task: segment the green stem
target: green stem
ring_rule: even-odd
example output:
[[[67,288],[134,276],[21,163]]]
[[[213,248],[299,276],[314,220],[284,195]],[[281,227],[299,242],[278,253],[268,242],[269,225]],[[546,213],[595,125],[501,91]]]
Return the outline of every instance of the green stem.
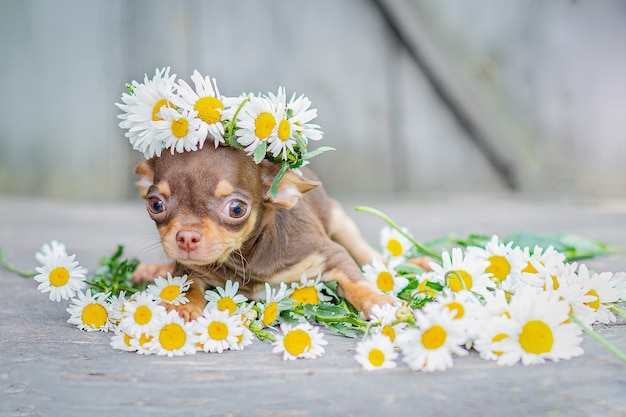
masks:
[[[243,107],[250,99],[249,97],[246,97],[240,104],[233,116],[231,120],[231,122],[228,129],[229,134],[232,134],[237,118],[237,117],[239,113]]]
[[[402,235],[406,238],[416,247],[418,251],[428,256],[432,257],[441,261],[441,255],[436,253],[429,249],[425,246],[417,241],[407,233],[403,230],[385,214],[378,210],[370,207],[359,206],[354,209],[357,211],[364,212],[375,215],[384,221],[390,226],[396,230]]]
[[[603,337],[588,326],[583,323],[576,317],[572,313],[569,316],[570,319],[581,327],[583,331],[589,335],[617,357],[617,358],[626,363],[626,355],[620,350],[609,342]]]
[[[24,278],[32,278],[38,274],[35,272],[24,271],[14,266],[5,260],[6,253],[0,250],[0,267],[8,271],[9,272]]]
[[[358,327],[357,330],[363,333],[368,324],[367,322],[350,317],[336,317],[338,318],[330,317],[325,317],[316,315],[315,320],[319,322],[328,323],[348,323]]]
[[[258,330],[254,329],[254,326],[250,326],[249,330],[251,330],[253,334],[255,334],[260,341],[268,340],[272,342],[276,342],[276,338],[269,332],[261,331],[263,330]]]
[[[617,306],[612,305],[611,304],[610,309],[619,315],[620,317],[625,318],[626,318],[626,312],[625,312],[617,307]]]

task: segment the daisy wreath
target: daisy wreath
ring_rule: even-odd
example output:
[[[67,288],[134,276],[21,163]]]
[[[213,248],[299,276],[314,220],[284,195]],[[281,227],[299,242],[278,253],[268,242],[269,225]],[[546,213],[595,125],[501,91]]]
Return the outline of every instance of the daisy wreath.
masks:
[[[317,117],[317,110],[310,108],[311,102],[306,96],[293,94],[288,101],[284,87],[279,87],[276,94],[257,95],[245,93],[237,97],[227,97],[220,94],[215,79],[203,76],[196,70],[191,77],[193,88],[183,80],[177,80],[168,67],[156,70],[151,80],[145,74],[143,84],[136,81],[126,85],[129,92],[121,96],[122,103],[115,103],[124,112],[118,116],[121,120],[119,126],[126,131],[125,135],[134,149],[143,153],[146,158],[159,157],[163,151],[168,150],[173,154],[201,149],[208,140],[214,147],[227,146],[244,149],[258,165],[264,158],[282,166],[275,178],[270,189],[271,195],[276,195],[280,181],[287,169],[296,169],[306,165],[312,157],[334,148],[321,147],[312,152],[307,151],[308,142],[320,140],[323,136],[320,126],[310,122]]]

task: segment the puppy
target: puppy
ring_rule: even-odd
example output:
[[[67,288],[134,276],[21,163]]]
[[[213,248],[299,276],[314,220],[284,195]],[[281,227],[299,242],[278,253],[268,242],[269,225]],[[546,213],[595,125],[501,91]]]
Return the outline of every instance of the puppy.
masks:
[[[276,284],[299,281],[303,275],[314,278],[321,272],[323,281],[338,281],[340,294],[367,317],[372,306],[399,302],[396,298],[382,293],[363,278],[359,265],[371,262],[374,256],[380,256],[364,239],[353,222],[344,212],[336,201],[328,197],[320,183],[309,170],[303,169],[303,176],[288,170],[280,183],[276,198],[270,195],[270,186],[279,169],[278,165],[266,160],[257,165],[243,150],[229,147],[206,147],[198,151],[172,154],[166,152],[162,156],[140,162],[135,171],[141,179],[136,183],[146,201],[147,211],[156,224],[165,253],[175,263],[168,265],[140,265],[134,276],[134,280],[153,280],[155,276],[171,272],[177,276],[185,274],[194,281],[187,295],[189,303],[174,307],[185,320],[193,320],[200,316],[205,305],[204,293],[206,289],[223,286],[226,280],[239,281],[241,293],[254,300],[264,296],[264,283]]]

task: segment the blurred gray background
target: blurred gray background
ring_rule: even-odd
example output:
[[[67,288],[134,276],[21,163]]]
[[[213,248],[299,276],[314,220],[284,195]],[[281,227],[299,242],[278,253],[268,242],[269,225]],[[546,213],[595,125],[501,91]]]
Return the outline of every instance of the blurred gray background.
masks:
[[[326,137],[318,144],[336,147],[336,151],[317,157],[312,164],[332,194],[349,196],[399,194],[425,196],[461,192],[516,192],[552,196],[626,196],[626,1],[459,0],[237,0],[233,1],[97,0],[1,0],[0,5],[0,195],[29,195],[78,200],[119,200],[135,197],[133,167],[143,156],[131,149],[117,123],[118,103],[126,83],[153,74],[156,67],[171,66],[173,72],[187,81],[194,69],[216,78],[222,95],[274,91],[283,84],[290,93],[305,93],[312,101]]]

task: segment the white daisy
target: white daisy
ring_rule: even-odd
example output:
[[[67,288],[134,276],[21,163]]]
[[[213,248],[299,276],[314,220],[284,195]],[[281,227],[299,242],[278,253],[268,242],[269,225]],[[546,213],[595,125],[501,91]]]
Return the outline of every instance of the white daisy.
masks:
[[[238,349],[238,341],[243,332],[243,325],[240,315],[229,315],[228,311],[222,311],[215,308],[210,310],[205,310],[202,315],[195,321],[193,330],[197,337],[197,344],[205,352],[216,352],[221,353],[225,350]]]
[[[577,273],[578,266],[575,262],[574,264],[565,264],[559,273],[545,281],[551,285],[544,285],[546,291],[553,291],[570,305],[570,314],[573,314],[579,320],[589,326],[595,322],[598,316],[596,310],[590,306],[598,299],[590,291],[590,286],[585,284],[582,279]],[[585,277],[589,278],[588,272]]]
[[[123,309],[122,318],[119,325],[129,334],[135,337],[139,337],[143,333],[151,333],[161,326],[164,319],[167,313],[164,307],[157,304],[149,293],[143,292],[135,294],[130,300],[123,303]]]
[[[132,345],[131,340],[134,338],[131,336],[118,326],[114,330],[114,334],[111,338],[110,346],[114,349],[132,352],[137,352],[137,346]]]
[[[292,299],[288,297],[286,284],[281,282],[278,289],[273,288],[267,283],[265,283],[265,290],[266,292],[265,301],[256,305],[260,308],[261,320],[265,326],[270,326],[275,323],[281,311],[287,310],[292,307],[294,303]]]
[[[329,344],[324,338],[318,327],[315,327],[309,323],[305,322],[294,326],[283,322],[280,327],[281,332],[276,335],[276,341],[272,343],[273,349],[273,353],[283,353],[283,360],[292,360],[300,358],[312,359],[321,356],[325,351],[323,346]]]
[[[509,336],[491,345],[491,350],[498,352],[502,352],[497,360],[499,365],[512,365],[520,361],[525,365],[536,363],[542,363],[547,359],[555,361],[562,359],[568,359],[582,354],[583,350],[580,346],[582,339],[582,328],[568,320],[569,304],[559,298],[558,294],[530,287],[522,287],[511,297],[509,313],[511,318],[506,321],[506,326],[498,332]]]
[[[317,117],[317,109],[310,109],[311,101],[303,95],[296,98],[295,92],[287,105],[287,112],[291,114],[290,121],[295,130],[299,132],[305,140],[319,140],[323,137],[323,133],[320,129],[319,125],[308,123],[312,120]]]
[[[462,290],[475,291],[480,292],[495,286],[485,271],[488,265],[487,261],[478,259],[470,253],[465,253],[459,248],[452,248],[452,256],[447,252],[442,252],[442,266],[433,262],[430,265],[434,273],[438,275],[446,284],[451,290],[457,292]]]
[[[225,284],[224,288],[217,287],[213,290],[207,290],[205,293],[205,298],[208,302],[206,306],[206,309],[216,308],[222,311],[227,311],[231,314],[235,313],[238,305],[247,301],[247,297],[241,294],[238,294],[239,287],[239,283],[228,280]]]
[[[50,261],[58,257],[68,257],[65,244],[59,242],[54,240],[49,243],[44,244],[41,248],[35,255],[36,260],[41,264],[44,265]]]
[[[103,293],[99,293],[92,296],[90,288],[83,294],[81,291],[77,292],[77,297],[71,300],[67,311],[70,315],[68,323],[77,325],[79,329],[89,331],[101,331],[105,332],[113,329],[114,326],[109,319],[109,312],[108,305],[106,301],[108,294]]]
[[[395,350],[394,346],[386,336],[380,334],[376,334],[358,343],[357,342],[355,359],[364,369],[369,371],[383,369],[387,369],[396,367],[395,359],[397,358],[398,354]]]
[[[118,125],[127,131],[126,135],[134,149],[142,151],[147,159],[156,156],[160,156],[164,146],[163,141],[155,139],[155,122],[162,120],[161,109],[166,108],[174,108],[171,100],[174,95],[174,82],[177,75],[169,75],[170,67],[156,70],[154,76],[150,81],[146,73],[143,84],[133,81],[131,94],[125,93],[121,96],[123,104],[115,103],[124,113],[118,116],[122,121]]]
[[[130,338],[130,343],[137,353],[138,354],[149,355],[157,354],[156,345],[150,343],[156,336],[156,334],[151,334],[143,333],[138,336]]]
[[[182,109],[178,112],[176,109],[163,107],[160,113],[163,119],[155,123],[155,139],[163,142],[165,148],[170,150],[172,154],[187,151],[195,151],[202,148],[207,136],[207,126],[198,118],[195,110],[186,110]]]
[[[439,274],[429,271],[421,274],[417,279],[418,283],[418,287],[412,292],[411,297],[418,299],[422,299],[427,297],[431,298],[435,297],[438,292],[437,290],[428,284],[430,283],[443,287],[444,283],[444,277]]]
[[[398,319],[397,314],[399,307],[394,306],[387,304],[380,306],[374,306],[370,313],[370,322],[372,326],[371,329],[373,334],[380,334],[386,337],[393,345],[395,342],[398,334],[404,331],[407,323]]]
[[[462,327],[454,319],[455,313],[446,309],[442,309],[426,314],[419,310],[415,312],[417,329],[409,329],[398,336],[397,344],[401,349],[403,356],[403,361],[413,370],[419,370],[428,372],[445,370],[453,366],[453,354],[464,357],[468,352],[462,347],[466,342],[466,335]]]
[[[523,280],[531,284],[533,283],[537,275],[541,269],[545,273],[549,273],[554,272],[554,274],[562,267],[566,260],[565,256],[556,250],[551,246],[545,249],[536,245],[532,251],[527,247],[523,248],[523,252],[525,265],[522,271],[523,275]]]
[[[118,295],[114,296],[110,296],[108,300],[109,306],[109,311],[110,315],[109,316],[110,320],[113,324],[117,326],[122,319],[123,307],[124,304],[127,300],[125,291],[121,291]]]
[[[522,274],[522,270],[525,266],[523,251],[518,247],[512,248],[513,242],[505,244],[499,242],[499,237],[494,235],[484,248],[474,247],[468,247],[468,252],[471,253],[481,260],[487,261],[488,265],[485,270],[491,277],[498,286],[508,290],[513,290],[519,285]]]
[[[473,349],[477,351],[482,359],[489,360],[498,360],[503,352],[497,349],[496,344],[506,338],[511,337],[508,333],[510,328],[509,323],[509,318],[505,315],[498,315],[485,318],[473,343]]]
[[[87,270],[79,265],[78,262],[74,261],[75,255],[69,256],[60,256],[50,259],[41,267],[35,268],[38,273],[34,278],[39,284],[37,289],[43,293],[49,292],[49,298],[53,301],[68,300],[78,292],[84,289],[87,285],[84,280]]]
[[[275,159],[280,155],[282,160],[288,160],[288,151],[294,152],[293,146],[297,143],[293,135],[298,128],[294,121],[294,115],[288,113],[286,105],[285,87],[280,87],[276,96],[270,93],[268,98],[273,104],[273,106],[276,110],[275,114],[276,116],[277,127],[276,134],[269,137],[267,151],[271,153]]]
[[[404,259],[411,256],[410,255],[413,249],[413,245],[409,239],[397,230],[388,226],[386,226],[381,229],[380,236],[380,243],[383,254],[387,259],[396,258]],[[407,229],[402,228],[403,232],[410,234]]]
[[[474,340],[479,329],[485,324],[481,322],[484,316],[482,312],[484,308],[474,294],[468,291],[462,290],[455,293],[447,289],[437,295],[435,300],[424,305],[423,310],[427,315],[433,310],[440,310],[444,309],[453,313],[453,318],[464,330],[468,341]]]
[[[215,147],[224,142],[224,127],[222,123],[222,113],[225,107],[218,89],[216,81],[208,76],[204,78],[196,69],[190,79],[194,82],[195,90],[190,87],[185,81],[179,79],[177,91],[179,95],[173,98],[173,102],[179,107],[190,111],[193,110],[198,113],[198,118],[204,122],[207,126],[208,133],[213,137]]]
[[[231,349],[235,350],[242,350],[246,347],[252,344],[254,339],[254,335],[250,329],[244,325],[243,327],[242,325],[242,332],[240,336],[238,336],[236,346]]]
[[[251,96],[249,101],[240,112],[236,124],[238,128],[236,134],[238,143],[245,147],[245,151],[250,155],[254,154],[255,150],[264,142],[266,147],[270,137],[277,135],[278,122],[275,108],[268,98]]]
[[[288,295],[291,299],[295,300],[295,306],[310,304],[318,304],[329,301],[333,298],[322,293],[322,290],[324,285],[321,281],[321,273],[314,279],[308,279],[306,275],[302,275],[301,279],[299,283],[295,282],[291,284],[291,288]]]
[[[165,317],[158,328],[152,333],[153,337],[150,341],[145,344],[147,348],[154,351],[158,355],[166,355],[169,357],[196,353],[196,337],[193,332],[193,323],[185,323],[179,315],[177,311],[170,311]]]
[[[585,265],[581,264],[578,269],[577,276],[582,286],[585,291],[585,295],[591,296],[594,298],[584,304],[596,312],[596,319],[598,323],[608,324],[617,320],[610,308],[608,304],[616,302],[620,299],[618,292],[615,288],[615,282],[612,278],[613,274],[609,272],[595,273],[590,276],[589,270]]]
[[[187,275],[177,277],[173,277],[168,271],[167,278],[161,277],[156,277],[153,283],[147,286],[146,291],[151,294],[154,299],[157,303],[162,302],[169,304],[176,305],[185,304],[189,302],[188,298],[184,295],[188,291],[193,280],[188,279]]]
[[[385,264],[381,258],[374,258],[372,264],[363,266],[363,274],[366,279],[377,287],[381,291],[387,294],[396,295],[410,283],[407,278],[401,276],[396,272],[395,268],[401,261],[397,259],[394,259]]]

